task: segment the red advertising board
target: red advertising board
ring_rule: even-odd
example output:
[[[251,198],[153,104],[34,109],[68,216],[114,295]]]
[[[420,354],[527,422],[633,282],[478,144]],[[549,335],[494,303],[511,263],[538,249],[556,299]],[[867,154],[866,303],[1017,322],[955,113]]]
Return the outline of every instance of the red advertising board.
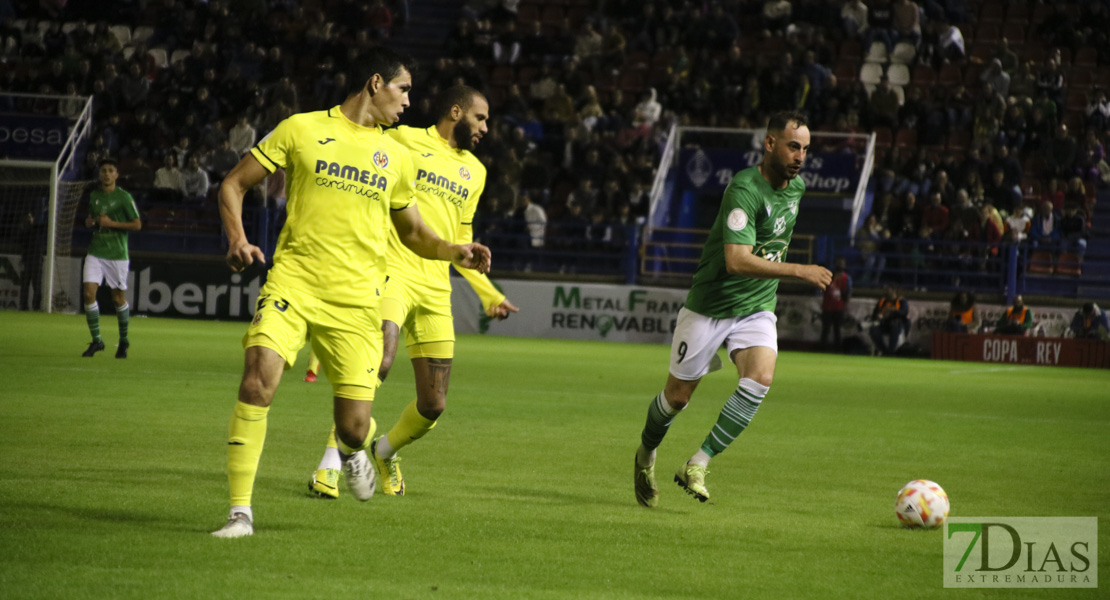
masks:
[[[1079,339],[966,334],[935,332],[932,340],[931,357],[935,359],[1012,364],[1106,368],[1110,368],[1110,343],[1093,340]]]

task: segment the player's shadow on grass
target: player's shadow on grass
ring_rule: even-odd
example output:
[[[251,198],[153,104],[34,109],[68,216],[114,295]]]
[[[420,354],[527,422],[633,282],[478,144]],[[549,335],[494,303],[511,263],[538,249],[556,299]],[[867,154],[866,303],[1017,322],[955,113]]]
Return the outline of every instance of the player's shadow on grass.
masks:
[[[631,488],[628,492],[628,501],[626,502],[619,498],[599,497],[594,495],[580,494],[574,494],[563,491],[546,489],[532,489],[511,487],[500,487],[502,488],[484,486],[482,489],[498,494],[514,501],[546,505],[556,504],[565,505],[600,505],[616,507],[637,507]]]

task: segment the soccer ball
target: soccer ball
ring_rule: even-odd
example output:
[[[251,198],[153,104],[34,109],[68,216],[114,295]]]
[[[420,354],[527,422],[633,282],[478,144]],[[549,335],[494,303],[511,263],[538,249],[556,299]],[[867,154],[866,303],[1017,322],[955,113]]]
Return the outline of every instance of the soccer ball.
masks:
[[[950,505],[948,497],[944,490],[936,483],[928,480],[915,480],[908,483],[898,492],[895,506],[897,518],[905,526],[911,528],[926,528],[930,529],[940,527],[946,519],[949,513]]]

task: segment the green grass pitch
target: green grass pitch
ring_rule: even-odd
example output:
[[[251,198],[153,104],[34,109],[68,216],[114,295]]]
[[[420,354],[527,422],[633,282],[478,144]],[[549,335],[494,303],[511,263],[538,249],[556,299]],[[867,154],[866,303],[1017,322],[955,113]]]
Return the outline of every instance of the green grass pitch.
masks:
[[[109,349],[90,360],[79,356],[88,339],[83,317],[3,313],[0,323],[0,598],[482,598],[760,598],[1105,597],[1106,581],[1100,590],[943,590],[941,532],[900,529],[892,510],[895,493],[908,479],[933,478],[949,491],[953,516],[1100,516],[1099,571],[1110,578],[1110,374],[1105,371],[782,353],[771,393],[750,429],[710,466],[711,502],[700,505],[671,482],[671,472],[699,446],[737,380],[729,370],[709,375],[659,450],[660,508],[650,511],[635,504],[631,464],[649,401],[666,379],[666,347],[461,336],[446,413],[433,433],[401,454],[409,496],[359,503],[345,493],[337,502],[310,499],[304,487],[320,456],[330,421],[330,385],[303,383],[305,357],[285,376],[272,411],[254,498],[257,532],[251,539],[221,540],[208,536],[227,516],[226,431],[241,371],[244,324],[134,318],[130,359],[114,360],[115,322],[108,313],[101,323]],[[373,411],[387,428],[414,394],[408,358],[402,354]]]

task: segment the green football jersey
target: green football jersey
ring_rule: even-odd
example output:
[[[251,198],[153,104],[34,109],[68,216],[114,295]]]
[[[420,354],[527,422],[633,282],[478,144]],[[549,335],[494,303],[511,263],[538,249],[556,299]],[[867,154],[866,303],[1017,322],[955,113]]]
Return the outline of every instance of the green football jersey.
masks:
[[[113,221],[125,223],[140,217],[131,194],[117,186],[112,192],[106,193],[100,190],[95,190],[90,194],[89,213],[94,219],[106,214]],[[93,236],[88,248],[88,255],[108,260],[128,260],[128,231],[110,228],[97,227],[94,231]]]
[[[726,268],[724,250],[725,244],[751,245],[756,256],[775,262],[783,262],[790,242],[805,184],[800,177],[794,177],[782,190],[773,190],[756,166],[737,173],[724,192],[719,212],[708,237],[686,301],[686,309],[713,318],[743,317],[762,311],[775,311],[778,279],[757,279],[729,274]]]

